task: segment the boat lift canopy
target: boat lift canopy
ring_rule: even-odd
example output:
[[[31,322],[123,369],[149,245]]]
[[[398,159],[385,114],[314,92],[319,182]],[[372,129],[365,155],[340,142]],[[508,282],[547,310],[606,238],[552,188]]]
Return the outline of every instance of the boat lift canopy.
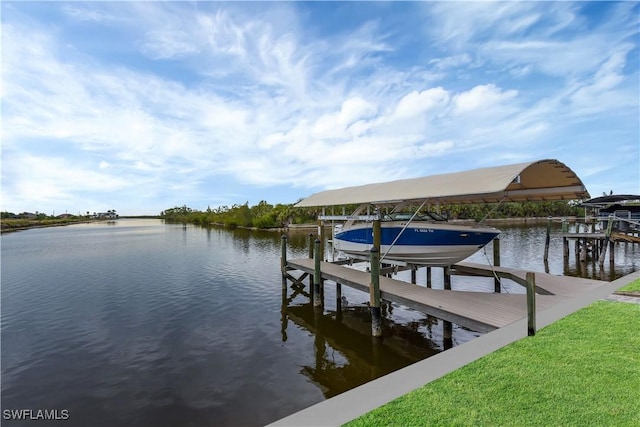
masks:
[[[450,204],[496,203],[501,202],[522,201],[582,200],[590,197],[584,185],[575,172],[558,160],[548,159],[537,161],[451,173],[356,186],[318,192],[297,203],[294,207],[309,207],[332,206],[355,204],[367,204],[376,206],[387,205],[394,205],[404,202],[422,202]]]

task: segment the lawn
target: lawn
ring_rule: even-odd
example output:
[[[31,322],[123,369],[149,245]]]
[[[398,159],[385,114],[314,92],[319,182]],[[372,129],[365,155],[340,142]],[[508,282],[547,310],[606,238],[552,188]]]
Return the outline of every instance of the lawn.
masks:
[[[640,291],[640,279],[630,283],[627,285],[617,290],[620,291]]]
[[[539,331],[536,336],[522,339],[507,346],[350,422],[345,426],[430,426],[434,425],[503,426],[640,426],[640,412],[637,407],[640,400],[640,304],[604,301],[599,301]]]

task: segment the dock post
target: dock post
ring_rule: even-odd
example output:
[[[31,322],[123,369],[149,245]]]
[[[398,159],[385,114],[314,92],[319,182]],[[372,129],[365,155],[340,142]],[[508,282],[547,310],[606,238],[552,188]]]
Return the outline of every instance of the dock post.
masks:
[[[548,260],[549,248],[550,241],[551,221],[551,217],[548,217],[548,218],[545,241],[544,256],[543,260]]]
[[[613,225],[613,215],[610,215],[608,221],[607,227],[604,240],[602,243],[602,250],[600,254],[599,263],[600,268],[602,268],[604,264],[604,261],[608,244],[610,239],[611,234]],[[612,257],[611,253],[609,257]]]
[[[381,251],[381,223],[380,219],[377,219],[373,221],[373,245],[377,250],[379,254]]]
[[[370,291],[370,307],[372,322],[372,336],[379,337],[382,335],[381,324],[380,292],[379,285],[380,274],[379,273],[379,254],[378,250],[375,246],[370,249],[371,276]]]
[[[416,284],[416,276],[417,270],[416,266],[412,266],[411,269],[411,282],[412,284]]]
[[[309,244],[308,251],[308,255],[309,259],[313,259],[314,257],[314,237],[313,233],[309,233],[308,236],[308,246]]]
[[[614,240],[610,240],[609,243],[609,253],[610,263],[612,266],[615,262],[614,254],[615,252],[615,244]]]
[[[532,336],[535,335],[536,329],[536,315],[535,292],[535,273],[531,272],[526,272],[526,281],[527,285],[526,289],[527,305],[528,329],[528,336]]]
[[[567,236],[566,236],[568,232],[568,222],[566,218],[563,218],[562,221],[563,244],[563,258],[568,258],[569,254],[569,245]]]
[[[281,265],[282,281],[282,285],[283,289],[286,289],[286,284],[287,254],[287,236],[282,234],[281,239]]]
[[[320,289],[321,277],[321,261],[320,244],[320,240],[316,239],[314,243],[314,284],[313,303],[314,307],[318,307],[322,306],[322,297]]]
[[[426,269],[426,286],[427,288],[431,288],[432,286],[432,271],[430,266],[427,266]]]
[[[493,240],[493,266],[500,266],[500,239],[498,234]],[[498,277],[494,277],[494,292],[499,293],[501,292],[501,283]]]
[[[443,346],[445,350],[451,349],[453,347],[452,332],[452,323],[448,321],[443,321]]]
[[[451,275],[450,266],[446,266],[443,268],[444,272],[444,289],[447,290],[451,290]]]
[[[309,259],[314,259],[314,237],[313,233],[309,233],[308,236],[308,255]],[[314,283],[313,275],[310,275],[309,280],[310,293],[313,293],[313,289]]]
[[[325,233],[324,220],[320,220],[318,223],[318,234],[320,242],[320,247],[315,249],[320,253],[320,258],[323,262],[324,260],[325,252],[325,248],[324,244],[325,240]]]

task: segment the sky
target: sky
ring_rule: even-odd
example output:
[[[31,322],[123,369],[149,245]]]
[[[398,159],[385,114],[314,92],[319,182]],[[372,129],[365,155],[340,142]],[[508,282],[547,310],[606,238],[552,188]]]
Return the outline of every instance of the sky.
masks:
[[[120,215],[155,215],[168,208],[185,205],[198,210],[246,203],[293,203],[313,193],[327,189],[545,159],[558,159],[576,172],[594,198],[605,192],[640,194],[640,2],[153,2],[1,2],[1,211],[81,214],[115,209]]]

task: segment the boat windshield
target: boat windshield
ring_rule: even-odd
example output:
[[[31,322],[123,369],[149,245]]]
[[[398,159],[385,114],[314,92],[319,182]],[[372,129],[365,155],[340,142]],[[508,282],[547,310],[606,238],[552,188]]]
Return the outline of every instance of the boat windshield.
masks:
[[[413,216],[413,221],[447,221],[447,219],[441,215],[434,212],[428,212],[421,215],[419,214],[414,216],[412,213],[398,213],[388,214],[383,217],[383,220],[392,221],[410,221]]]
[[[429,215],[428,216],[432,219],[436,221],[447,221],[447,218],[437,213],[433,212],[427,212],[425,216]]]

